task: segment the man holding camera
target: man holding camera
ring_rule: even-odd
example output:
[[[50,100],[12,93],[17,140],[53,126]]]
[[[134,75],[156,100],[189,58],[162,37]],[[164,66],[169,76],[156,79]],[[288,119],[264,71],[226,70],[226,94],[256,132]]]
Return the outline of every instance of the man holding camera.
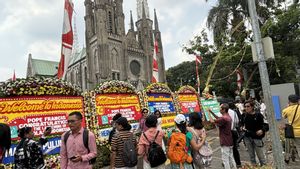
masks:
[[[255,111],[255,105],[253,101],[249,100],[244,103],[245,111],[246,113],[243,114],[241,122],[243,127],[242,128],[243,131],[245,131],[244,141],[248,150],[248,151],[252,165],[257,165],[255,156],[255,152],[257,155],[261,166],[266,165],[266,161],[264,149],[264,144],[262,139],[265,135],[266,130],[264,126],[264,118],[262,114],[258,111]]]

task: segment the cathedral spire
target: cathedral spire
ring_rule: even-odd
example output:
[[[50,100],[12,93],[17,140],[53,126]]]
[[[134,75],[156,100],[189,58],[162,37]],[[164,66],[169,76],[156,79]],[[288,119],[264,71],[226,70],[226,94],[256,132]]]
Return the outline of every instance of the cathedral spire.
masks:
[[[157,17],[155,8],[154,11],[154,22],[155,30],[157,30],[158,32],[159,29]]]
[[[149,18],[149,9],[147,0],[137,0],[137,20],[143,19],[142,18],[143,14],[143,10],[145,10],[145,14],[146,18]]]
[[[142,7],[142,19],[146,19],[146,15],[145,11],[144,2],[141,4],[143,4]]]
[[[132,15],[132,11],[130,9],[130,28],[133,32],[134,30],[134,24]]]

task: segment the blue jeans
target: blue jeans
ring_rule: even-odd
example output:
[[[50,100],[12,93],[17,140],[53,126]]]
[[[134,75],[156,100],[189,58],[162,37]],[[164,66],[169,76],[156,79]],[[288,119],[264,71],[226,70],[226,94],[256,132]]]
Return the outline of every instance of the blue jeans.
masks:
[[[244,137],[244,141],[248,150],[248,151],[250,158],[251,163],[255,165],[257,164],[256,161],[255,153],[257,155],[261,166],[266,165],[266,157],[264,149],[264,144],[262,140],[260,139],[253,139],[250,137]]]

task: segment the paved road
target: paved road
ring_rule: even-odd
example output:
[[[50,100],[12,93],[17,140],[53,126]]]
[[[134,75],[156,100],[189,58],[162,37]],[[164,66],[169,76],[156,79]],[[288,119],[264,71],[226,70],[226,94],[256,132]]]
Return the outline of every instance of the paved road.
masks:
[[[213,158],[212,165],[208,168],[216,169],[220,169],[224,168],[222,166],[221,152],[218,135],[218,131],[217,129],[213,129],[213,130],[208,131],[208,135],[207,139],[211,146],[213,150]],[[243,165],[249,164],[249,157],[247,152],[243,144],[241,142],[239,150],[241,158],[242,164]],[[295,169],[300,168],[300,159],[297,159],[297,162],[291,162],[285,167],[288,169]],[[270,151],[267,155],[268,164],[271,166],[273,163],[273,156],[271,152]],[[142,165],[141,161],[140,161],[137,168],[140,169],[144,168],[142,166]],[[171,169],[170,164],[169,166],[169,161],[167,161],[166,169]],[[267,150],[269,146],[271,143],[270,142],[266,142],[266,148]],[[105,167],[105,169],[108,169],[108,167]]]

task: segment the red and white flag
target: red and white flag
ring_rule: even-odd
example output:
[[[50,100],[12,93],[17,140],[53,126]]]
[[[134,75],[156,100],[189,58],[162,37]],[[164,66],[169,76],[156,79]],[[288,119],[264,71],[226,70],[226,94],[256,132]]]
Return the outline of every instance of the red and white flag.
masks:
[[[67,68],[71,57],[73,44],[73,38],[72,23],[73,5],[72,0],[65,0],[64,12],[63,29],[62,38],[61,57],[59,64],[57,76],[60,79],[64,77],[66,73]]]
[[[204,58],[200,55],[196,55],[196,63],[202,64],[202,60]]]
[[[159,81],[158,66],[157,58],[158,50],[158,43],[156,39],[155,38],[154,44],[153,59],[153,70],[152,83],[155,83]]]
[[[243,76],[240,70],[238,69],[236,70],[237,78],[237,91],[240,92],[242,88]]]

